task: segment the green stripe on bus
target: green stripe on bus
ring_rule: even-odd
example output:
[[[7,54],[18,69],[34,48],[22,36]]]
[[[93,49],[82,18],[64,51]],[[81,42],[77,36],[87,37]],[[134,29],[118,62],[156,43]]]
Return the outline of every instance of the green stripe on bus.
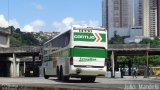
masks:
[[[94,33],[84,33],[74,32],[74,41],[85,41],[94,42],[96,38],[95,37],[93,34]]]
[[[96,34],[101,36],[94,36],[94,34],[92,33],[84,33],[78,32],[74,32],[74,38],[73,36],[75,42],[76,41],[84,41],[91,42],[95,42],[96,39],[100,39],[99,43],[100,42],[106,42],[106,34],[102,33],[98,33]]]
[[[101,42],[106,42],[106,34],[100,34],[100,35],[102,38]]]
[[[89,48],[72,48],[71,47],[70,52],[71,57],[94,57],[101,58],[105,58],[108,56],[107,53],[108,55],[107,50],[103,49],[95,49],[91,48],[93,49]]]

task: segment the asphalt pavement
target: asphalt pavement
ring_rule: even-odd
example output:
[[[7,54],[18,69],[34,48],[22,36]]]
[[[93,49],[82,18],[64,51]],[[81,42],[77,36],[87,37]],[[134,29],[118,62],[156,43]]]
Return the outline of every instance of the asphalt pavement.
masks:
[[[143,90],[160,90],[160,78],[155,78],[157,77],[151,78],[144,78],[143,76],[139,76],[136,78],[131,77],[133,76],[126,76],[123,78],[104,78],[100,77],[96,79],[95,83],[89,83],[81,82],[81,80],[76,78],[70,79],[70,81],[65,82],[57,80],[57,78],[52,77],[54,78],[45,79],[42,77],[29,77],[13,78],[1,77],[0,80],[0,84],[1,90],[11,90],[9,89],[2,89],[5,87],[21,87],[19,90],[26,90],[24,89],[22,89],[22,87],[39,88],[44,88],[41,90],[45,90],[45,88],[51,88],[46,90],[61,90],[59,89],[52,89],[55,88],[62,88],[65,90]],[[27,90],[34,90],[32,89],[26,89]],[[35,90],[40,90],[38,89],[34,89]],[[17,90],[16,88],[15,90]]]

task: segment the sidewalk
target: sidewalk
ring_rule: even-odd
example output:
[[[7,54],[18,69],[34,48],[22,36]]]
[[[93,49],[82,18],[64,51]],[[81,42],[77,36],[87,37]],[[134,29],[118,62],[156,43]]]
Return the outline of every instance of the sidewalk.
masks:
[[[133,79],[133,76],[123,76],[123,78],[119,77],[111,78],[112,77],[107,77],[105,78],[111,79],[124,80],[151,80],[153,78],[148,77],[150,78],[144,78],[144,76],[137,76],[137,79],[135,76]]]
[[[144,76],[137,76],[137,78],[134,77],[133,79],[133,76],[122,76],[124,77],[120,79],[134,80],[160,80],[160,77],[145,77],[144,79]]]
[[[124,79],[136,79],[136,77],[133,78],[133,76],[123,76]],[[145,79],[144,76],[137,76],[138,79]]]

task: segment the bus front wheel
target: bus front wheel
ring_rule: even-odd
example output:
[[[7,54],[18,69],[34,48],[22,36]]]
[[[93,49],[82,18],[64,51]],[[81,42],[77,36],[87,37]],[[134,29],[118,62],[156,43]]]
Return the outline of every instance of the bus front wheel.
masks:
[[[45,69],[43,70],[44,76],[44,78],[47,79],[49,78],[49,76],[45,74]]]

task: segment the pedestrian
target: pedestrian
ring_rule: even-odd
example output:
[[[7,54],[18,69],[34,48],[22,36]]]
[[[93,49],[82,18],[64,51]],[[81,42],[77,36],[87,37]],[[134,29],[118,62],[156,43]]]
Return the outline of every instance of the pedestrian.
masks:
[[[121,73],[121,77],[122,79],[124,75],[123,74],[123,69],[122,68],[120,69]]]
[[[137,78],[137,72],[135,67],[132,72],[133,72],[133,79],[134,77]]]

